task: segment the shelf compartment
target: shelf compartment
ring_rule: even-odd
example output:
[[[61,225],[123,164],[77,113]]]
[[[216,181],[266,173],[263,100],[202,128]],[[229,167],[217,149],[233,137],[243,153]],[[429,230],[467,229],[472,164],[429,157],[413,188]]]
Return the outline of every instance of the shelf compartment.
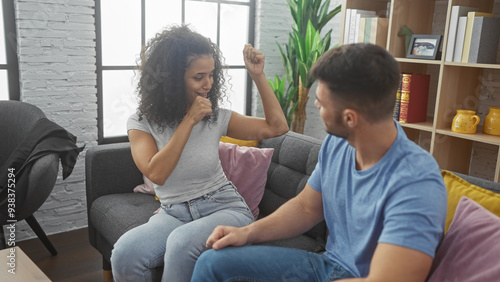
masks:
[[[405,38],[397,36],[399,32],[405,25],[412,30],[414,34],[431,34],[435,7],[436,0],[401,0],[399,1],[392,1],[391,10],[391,16],[388,37],[388,51],[394,56],[398,58],[405,58],[406,56]]]
[[[403,126],[403,128],[407,137],[425,150],[429,152],[431,151],[432,137],[432,132],[424,131],[423,131],[417,128]]]
[[[439,134],[437,131],[434,138],[434,143],[433,147],[432,154],[438,163],[440,168],[448,170],[465,174],[469,174],[469,170],[471,155],[472,147],[474,141],[466,139],[461,138],[457,138],[453,136],[445,134]]]
[[[433,118],[435,114],[435,108],[438,90],[439,76],[441,65],[435,64],[426,64],[410,62],[400,62],[400,71],[405,73],[426,74],[430,74],[430,81],[428,99],[427,110],[427,114],[428,118],[426,123],[413,123],[414,125],[417,124],[419,125],[415,128],[423,130],[432,131],[426,126],[429,125],[432,127],[433,122]]]
[[[479,103],[479,96],[481,88],[482,72],[483,70],[479,68],[466,68],[446,65],[442,75],[440,90],[440,94],[437,100],[436,110],[435,115],[436,129],[441,129],[445,130],[450,129],[453,119],[456,114],[458,109],[461,109],[477,111]]]
[[[341,5],[341,14],[340,37],[339,35],[340,40],[339,44],[346,44],[346,42],[343,42],[345,25],[346,19],[345,17],[346,13],[346,9],[357,9],[370,10],[375,11],[377,16],[382,17],[386,17],[388,4],[392,1],[388,0],[372,0],[368,1],[364,0],[343,0]]]
[[[475,7],[479,8],[480,13],[481,12],[492,12],[493,10],[495,0],[451,0],[448,9],[448,14],[451,14],[451,7],[454,6],[459,5],[464,6]]]

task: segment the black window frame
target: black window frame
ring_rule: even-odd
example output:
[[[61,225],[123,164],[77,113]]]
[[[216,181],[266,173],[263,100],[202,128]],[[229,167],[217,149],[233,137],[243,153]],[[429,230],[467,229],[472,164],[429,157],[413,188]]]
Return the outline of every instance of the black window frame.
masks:
[[[128,136],[104,137],[103,94],[102,79],[103,71],[110,70],[133,70],[137,69],[137,65],[131,66],[102,66],[102,49],[101,16],[101,0],[95,0],[95,14],[96,36],[96,66],[97,82],[98,118],[98,144],[106,144],[124,142],[128,142]],[[251,0],[244,2],[225,0],[203,0],[202,2],[218,3],[217,34],[217,44],[220,45],[220,14],[221,4],[226,4],[243,5],[249,7],[249,19],[248,42],[253,45],[255,34],[255,0]],[[251,115],[252,109],[252,80],[247,72],[246,87],[245,115]],[[141,0],[141,45],[144,46],[146,41],[145,34],[145,23],[146,19],[145,10],[145,2],[148,0]],[[182,13],[181,20],[184,25],[185,22],[185,1],[197,1],[195,0],[182,0]],[[245,69],[245,65],[232,65],[224,67],[228,69]]]
[[[19,72],[17,50],[17,36],[15,16],[14,0],[3,0],[2,3],[4,26],[4,32],[6,56],[6,64],[0,64],[0,70],[7,70],[9,100],[20,100],[20,89]]]

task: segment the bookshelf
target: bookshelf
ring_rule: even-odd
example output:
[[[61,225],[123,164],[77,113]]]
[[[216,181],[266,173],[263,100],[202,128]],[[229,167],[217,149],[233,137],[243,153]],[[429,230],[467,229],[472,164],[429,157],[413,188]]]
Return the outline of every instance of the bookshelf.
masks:
[[[342,7],[342,18],[340,32],[340,41],[343,45],[346,9],[359,9],[375,11],[378,16],[388,16],[389,20],[387,41],[384,47],[399,61],[401,72],[411,72],[431,75],[427,118],[426,122],[401,124],[409,138],[431,153],[435,157],[441,168],[500,182],[500,136],[489,135],[482,133],[482,123],[486,114],[488,106],[500,106],[500,91],[491,90],[491,85],[497,85],[500,89],[500,64],[488,64],[481,64],[454,62],[445,61],[445,54],[452,7],[458,5],[478,8],[482,12],[493,13],[500,8],[499,1],[491,0],[343,0]],[[436,60],[406,59],[405,38],[397,35],[405,24],[416,34],[437,34],[442,35],[441,46],[442,53],[441,58]],[[451,125],[457,109],[475,110],[481,118],[481,122],[475,134],[459,134],[451,131]],[[476,149],[486,147],[488,153],[477,153]],[[494,99],[484,99],[484,91],[488,91],[487,96]],[[437,11],[437,6],[442,11]]]

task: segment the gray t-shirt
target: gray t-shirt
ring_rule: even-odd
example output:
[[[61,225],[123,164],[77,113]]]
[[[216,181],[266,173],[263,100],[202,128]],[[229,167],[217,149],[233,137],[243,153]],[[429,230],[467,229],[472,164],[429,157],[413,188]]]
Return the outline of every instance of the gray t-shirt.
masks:
[[[227,134],[227,128],[232,112],[225,109],[218,109],[218,120],[214,124],[203,120],[194,126],[188,141],[181,155],[179,162],[171,174],[163,185],[154,185],[156,194],[162,204],[165,205],[184,202],[194,199],[218,189],[228,181],[223,171],[219,157],[219,141],[221,137]],[[130,116],[127,123],[127,130],[135,129],[143,131],[152,135],[157,145],[159,151],[167,144],[177,128],[166,127],[161,134],[158,130],[158,126],[147,121],[145,115],[139,122],[139,115],[136,113]]]

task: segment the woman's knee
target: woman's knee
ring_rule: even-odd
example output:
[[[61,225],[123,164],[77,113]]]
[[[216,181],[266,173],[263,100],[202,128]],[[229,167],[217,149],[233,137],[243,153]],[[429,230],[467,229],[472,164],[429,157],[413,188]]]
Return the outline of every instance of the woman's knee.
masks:
[[[177,256],[182,254],[186,254],[190,257],[198,257],[202,252],[206,250],[205,243],[208,236],[203,234],[205,232],[201,231],[184,230],[184,228],[180,227],[171,232],[170,236],[167,238],[166,247],[166,251],[173,254]]]

